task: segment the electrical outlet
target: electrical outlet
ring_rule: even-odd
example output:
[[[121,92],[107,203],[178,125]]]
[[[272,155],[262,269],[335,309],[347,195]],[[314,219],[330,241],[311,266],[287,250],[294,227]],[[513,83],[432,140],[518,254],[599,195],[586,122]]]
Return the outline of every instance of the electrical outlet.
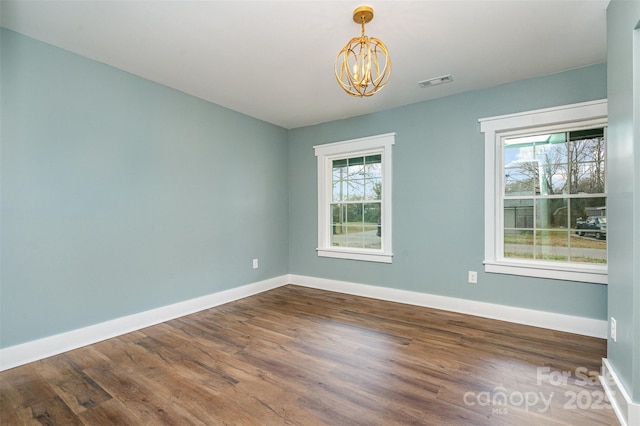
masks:
[[[611,317],[610,324],[611,331],[610,329],[611,339],[615,342],[616,342],[617,336],[616,337],[617,332],[617,328],[616,321],[614,317]]]
[[[258,263],[258,259],[256,258],[254,259],[253,260],[253,269],[258,269],[259,265]]]
[[[469,271],[468,274],[468,282],[472,284],[477,284],[477,272],[475,271]]]

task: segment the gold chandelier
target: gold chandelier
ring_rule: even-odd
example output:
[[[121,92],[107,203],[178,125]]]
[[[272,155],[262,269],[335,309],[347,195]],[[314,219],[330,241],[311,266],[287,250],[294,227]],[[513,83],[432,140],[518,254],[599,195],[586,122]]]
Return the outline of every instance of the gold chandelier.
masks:
[[[336,58],[335,65],[335,75],[341,87],[351,96],[368,97],[376,93],[386,85],[389,79],[391,71],[391,63],[387,48],[381,40],[365,36],[365,24],[373,19],[373,9],[368,6],[360,6],[353,11],[353,18],[354,22],[361,24],[362,31],[360,37],[353,38],[341,49]]]

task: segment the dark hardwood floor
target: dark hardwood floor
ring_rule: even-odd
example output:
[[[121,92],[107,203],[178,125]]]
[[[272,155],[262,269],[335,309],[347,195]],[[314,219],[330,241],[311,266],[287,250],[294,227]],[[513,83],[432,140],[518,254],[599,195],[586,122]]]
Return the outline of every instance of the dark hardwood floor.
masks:
[[[299,287],[290,285],[105,341],[0,373],[0,424],[5,425],[37,424],[52,425],[222,424],[233,425],[383,425],[406,424],[441,425],[613,425],[618,424],[595,377],[607,350],[604,340],[453,313]]]

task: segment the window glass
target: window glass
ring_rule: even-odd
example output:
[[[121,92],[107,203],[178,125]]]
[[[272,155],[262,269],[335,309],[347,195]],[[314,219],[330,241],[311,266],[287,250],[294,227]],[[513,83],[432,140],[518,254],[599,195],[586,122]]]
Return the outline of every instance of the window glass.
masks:
[[[504,258],[515,258],[545,261],[606,264],[605,146],[604,127],[584,130],[522,136],[503,139],[504,174],[503,187]]]
[[[336,159],[332,160],[332,183],[333,189],[331,246],[336,247],[367,248],[381,249],[381,236],[379,231],[381,207],[380,203],[364,202],[369,201],[381,200],[382,178],[382,155],[361,156]]]

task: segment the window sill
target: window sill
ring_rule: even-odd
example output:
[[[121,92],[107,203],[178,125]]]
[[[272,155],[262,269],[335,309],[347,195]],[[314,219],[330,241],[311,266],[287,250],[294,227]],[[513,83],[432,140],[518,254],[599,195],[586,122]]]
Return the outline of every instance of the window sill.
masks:
[[[383,263],[392,263],[393,254],[377,252],[367,252],[355,250],[341,249],[333,249],[323,248],[325,249],[318,248],[317,251],[319,257],[327,257],[345,259],[364,261]]]
[[[494,261],[484,261],[485,268],[485,272],[503,274],[562,280],[604,284],[608,284],[608,270],[606,266],[577,266],[573,267],[565,265],[558,265],[551,263],[542,263],[536,264],[532,263],[504,260]]]

